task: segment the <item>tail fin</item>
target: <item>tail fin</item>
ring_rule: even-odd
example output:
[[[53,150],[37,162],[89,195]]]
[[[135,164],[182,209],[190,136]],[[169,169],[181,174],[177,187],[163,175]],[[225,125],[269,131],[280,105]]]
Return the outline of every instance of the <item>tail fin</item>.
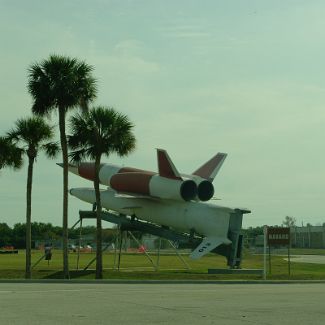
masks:
[[[208,181],[212,182],[217,174],[223,163],[228,154],[225,153],[218,153],[212,158],[195,171],[191,175],[196,175],[208,180]]]
[[[198,259],[200,258],[222,244],[228,244],[232,242],[227,238],[213,237],[205,237],[201,243],[197,248],[193,250],[190,256],[193,259]]]
[[[161,177],[163,177],[182,180],[182,179],[179,173],[170,158],[166,150],[161,149],[157,149],[157,150],[158,170]]]

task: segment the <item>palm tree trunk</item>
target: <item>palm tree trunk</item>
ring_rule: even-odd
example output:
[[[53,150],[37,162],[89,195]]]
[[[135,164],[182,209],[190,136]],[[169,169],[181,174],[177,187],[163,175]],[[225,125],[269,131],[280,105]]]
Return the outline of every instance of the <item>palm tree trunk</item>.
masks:
[[[69,273],[68,248],[68,152],[66,135],[65,130],[65,108],[60,106],[59,111],[59,120],[60,138],[62,154],[63,164],[63,231],[62,235],[63,251],[63,276],[66,280],[70,278]]]
[[[97,208],[96,213],[96,279],[102,279],[103,277],[103,273],[102,252],[102,230],[101,209],[102,211],[99,184],[99,171],[101,156],[97,156],[95,160],[95,175],[94,184],[96,199],[96,204]]]
[[[30,280],[31,276],[31,202],[32,190],[33,168],[34,159],[33,157],[29,157],[28,171],[27,180],[26,199],[27,203],[26,208],[26,259],[25,278]]]

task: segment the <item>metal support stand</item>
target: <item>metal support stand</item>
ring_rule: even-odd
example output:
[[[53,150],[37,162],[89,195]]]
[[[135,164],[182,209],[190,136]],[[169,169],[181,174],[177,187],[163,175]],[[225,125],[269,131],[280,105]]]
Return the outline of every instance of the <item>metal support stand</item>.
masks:
[[[191,269],[189,265],[188,264],[179,253],[177,249],[173,243],[169,240],[168,241],[169,243],[175,251],[176,254],[183,263],[185,265],[186,269],[190,270]]]
[[[159,244],[157,254],[157,256],[156,269],[159,270],[160,257],[161,241],[161,237],[159,237]]]
[[[128,250],[128,231],[125,231],[124,234],[124,248],[125,254]]]
[[[264,225],[263,232],[264,236],[263,259],[263,279],[266,280],[266,262],[267,246],[267,227],[268,226]]]
[[[119,231],[120,226],[119,228],[118,226],[115,238],[114,253],[114,263],[113,268],[115,271],[116,267],[116,263],[117,253],[117,249],[119,241],[119,235],[120,229]]]
[[[157,271],[157,267],[150,256],[146,251],[145,249],[144,252],[147,257],[151,263],[154,269]],[[136,242],[140,247],[141,245],[141,244],[135,237],[132,233],[133,232],[129,231],[128,232],[131,236]]]
[[[80,219],[75,223],[71,229],[75,228],[78,224],[79,223],[80,223],[79,234],[78,247],[78,249],[77,254],[78,252],[77,259],[77,270],[79,270],[80,252],[81,243],[82,233],[82,222],[83,218],[81,216]],[[84,271],[85,271],[93,264],[96,259],[96,255],[94,258],[90,260],[90,261],[83,270]],[[109,246],[113,243],[109,243],[103,248],[102,249],[102,253],[109,248]]]
[[[36,260],[38,261],[30,268],[32,269],[39,264],[39,262],[45,258],[46,254],[45,254],[38,259],[40,260]]]
[[[81,241],[82,231],[82,219],[80,219],[79,237],[78,246],[77,264],[77,270],[79,270],[79,266],[80,254]]]
[[[123,232],[121,228],[120,227],[119,236],[119,247],[118,262],[118,272],[120,269],[121,253],[122,249],[123,236]]]
[[[89,267],[96,259],[96,255],[87,265],[83,270],[84,271],[86,271]],[[108,247],[113,243],[111,243],[107,244],[102,250],[102,254],[106,249],[107,251]]]
[[[79,224],[77,223],[80,223],[82,219],[81,218],[69,229],[72,230]]]
[[[291,274],[291,270],[290,263],[291,265],[290,258],[290,243],[288,246],[288,273],[289,277]]]
[[[271,273],[271,246],[269,243],[269,273],[271,276],[272,271]]]

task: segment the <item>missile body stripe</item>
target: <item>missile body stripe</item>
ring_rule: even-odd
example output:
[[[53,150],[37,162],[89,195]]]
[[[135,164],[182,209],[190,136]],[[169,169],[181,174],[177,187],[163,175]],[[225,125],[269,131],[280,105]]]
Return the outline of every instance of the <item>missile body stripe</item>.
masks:
[[[176,178],[163,177],[154,172],[128,167],[122,167],[110,164],[101,164],[99,172],[99,179],[101,184],[108,186],[120,193],[132,193],[151,196],[156,198],[180,200],[188,201],[194,199],[197,195],[197,186],[193,180],[184,180]],[[94,163],[81,163],[78,167],[78,175],[93,182],[95,175]]]
[[[93,181],[95,177],[95,167],[94,163],[83,163],[79,165],[78,170],[80,176],[89,180]],[[103,164],[101,164],[99,169],[101,169],[103,166]]]
[[[115,190],[119,192],[128,192],[142,194],[146,195],[150,195],[150,189],[149,187],[150,181],[154,173],[146,172],[126,172],[122,173],[118,173],[112,176],[110,180],[110,186]]]

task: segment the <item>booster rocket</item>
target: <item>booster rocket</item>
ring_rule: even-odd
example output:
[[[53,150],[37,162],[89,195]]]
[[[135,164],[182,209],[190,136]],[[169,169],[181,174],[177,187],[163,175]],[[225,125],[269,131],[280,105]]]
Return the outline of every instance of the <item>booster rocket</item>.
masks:
[[[195,171],[190,175],[180,174],[177,170],[166,151],[161,149],[157,149],[158,173],[150,171],[128,167],[123,167],[111,164],[101,164],[99,172],[99,178],[100,184],[108,186],[119,193],[123,193],[146,196],[155,198],[188,201],[194,200],[207,201],[213,197],[214,193],[214,188],[212,182],[224,161],[227,155],[224,153],[219,153]],[[95,176],[95,168],[94,163],[82,163],[77,166],[69,165],[69,171],[86,179],[93,181]]]

